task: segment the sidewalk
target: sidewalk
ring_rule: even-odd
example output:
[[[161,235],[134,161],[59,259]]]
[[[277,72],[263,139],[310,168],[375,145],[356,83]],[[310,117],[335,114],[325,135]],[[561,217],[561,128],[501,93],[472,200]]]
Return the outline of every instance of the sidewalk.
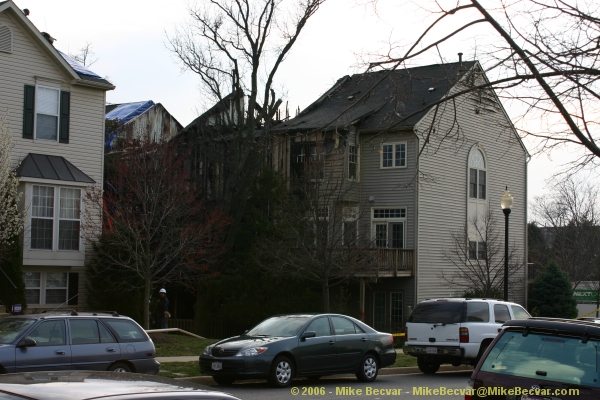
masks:
[[[417,366],[412,367],[383,368],[379,370],[379,376],[388,375],[404,375],[408,374],[421,373]],[[156,360],[162,364],[172,362],[189,362],[194,361],[198,362],[200,356],[181,356],[179,357],[156,357]],[[209,376],[198,376],[194,377],[174,378],[176,379],[187,380],[195,383],[207,385],[216,385],[215,381]],[[439,372],[473,371],[473,367],[463,365],[456,367],[449,365],[442,365],[439,370]],[[334,375],[322,378],[324,379],[331,378],[337,379],[342,378],[354,378],[354,375],[350,374],[344,374],[340,375]],[[165,366],[167,370],[169,368]]]

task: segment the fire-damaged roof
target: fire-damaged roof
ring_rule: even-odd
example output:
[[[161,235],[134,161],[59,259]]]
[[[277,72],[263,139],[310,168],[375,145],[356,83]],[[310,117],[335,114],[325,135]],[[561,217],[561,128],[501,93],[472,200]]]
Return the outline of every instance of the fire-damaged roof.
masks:
[[[393,128],[413,127],[425,114],[433,103],[440,100],[461,78],[465,72],[473,68],[476,62],[440,64],[390,71],[382,71],[346,76],[338,80],[334,86],[316,101],[294,118],[277,126],[276,130],[298,131],[343,129],[355,124],[363,131],[376,131]]]

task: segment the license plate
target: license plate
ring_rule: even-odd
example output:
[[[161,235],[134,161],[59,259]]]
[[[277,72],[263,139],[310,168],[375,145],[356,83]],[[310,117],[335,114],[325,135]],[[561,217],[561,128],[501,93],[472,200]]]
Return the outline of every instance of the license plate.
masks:
[[[437,354],[437,348],[429,347],[426,348],[426,353],[429,354]]]
[[[222,368],[222,362],[212,362],[212,370],[221,370]]]

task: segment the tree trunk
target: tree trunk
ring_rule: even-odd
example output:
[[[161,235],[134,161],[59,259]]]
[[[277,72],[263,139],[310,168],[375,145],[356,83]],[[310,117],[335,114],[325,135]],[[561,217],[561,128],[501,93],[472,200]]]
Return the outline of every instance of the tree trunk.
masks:
[[[144,293],[143,306],[144,311],[143,320],[145,329],[150,329],[149,322],[150,324],[149,311],[150,303],[149,305],[151,287],[152,285],[149,272],[145,277]]]
[[[325,277],[322,285],[323,305],[323,309],[325,313],[329,313],[330,311],[330,297],[328,279],[326,278]]]

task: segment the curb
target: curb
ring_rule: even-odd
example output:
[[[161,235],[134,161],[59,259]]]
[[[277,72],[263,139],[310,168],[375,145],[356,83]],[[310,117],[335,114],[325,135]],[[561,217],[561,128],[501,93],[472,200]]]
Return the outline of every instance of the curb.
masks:
[[[404,375],[418,373],[422,372],[416,367],[407,367],[385,368],[379,370],[379,375]],[[174,378],[177,380],[184,380],[199,384],[208,385],[216,385],[216,383],[211,376],[198,376],[194,377]],[[442,365],[438,372],[450,372],[473,371],[473,366],[461,366],[455,367],[451,365]],[[322,378],[324,379],[354,378],[353,374],[342,374],[340,375],[333,375]],[[246,380],[244,382],[262,382],[265,380]]]

